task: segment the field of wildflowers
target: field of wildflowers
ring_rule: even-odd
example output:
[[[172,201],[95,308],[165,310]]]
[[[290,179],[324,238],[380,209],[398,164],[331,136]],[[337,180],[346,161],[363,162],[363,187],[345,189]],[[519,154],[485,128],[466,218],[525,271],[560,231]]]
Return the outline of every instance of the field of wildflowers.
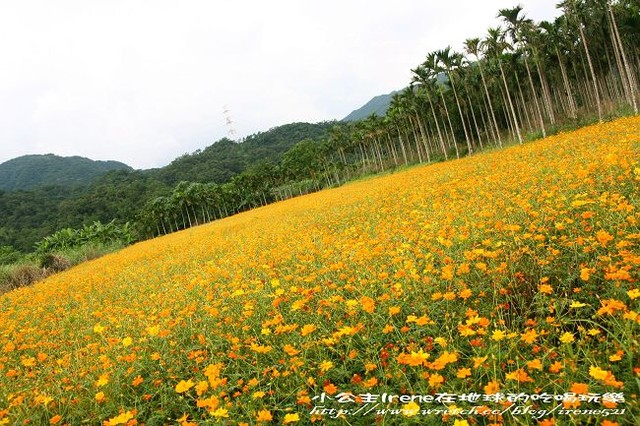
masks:
[[[50,425],[347,424],[447,424],[456,426],[498,424],[638,424],[640,290],[640,117],[617,120],[523,145],[448,162],[419,167],[290,200],[135,245],[0,297],[0,425]]]

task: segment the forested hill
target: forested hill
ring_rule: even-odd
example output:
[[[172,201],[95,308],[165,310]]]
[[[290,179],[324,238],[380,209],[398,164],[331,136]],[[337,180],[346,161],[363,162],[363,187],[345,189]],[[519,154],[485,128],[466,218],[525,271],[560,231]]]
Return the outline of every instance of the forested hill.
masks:
[[[285,152],[297,143],[303,140],[311,140],[318,141],[326,137],[330,128],[336,125],[336,121],[331,121],[313,124],[307,123],[293,123],[275,127],[267,131],[252,135],[237,143],[225,138],[199,151],[181,156],[165,167],[148,171],[151,175],[156,177],[165,184],[173,185],[181,181],[224,183],[248,168],[260,162],[277,162]]]
[[[85,187],[68,186],[65,180],[50,178],[42,179],[39,186],[34,186],[28,190],[12,191],[13,184],[6,190],[0,189],[0,247],[7,245],[25,252],[32,250],[34,243],[59,229],[67,227],[77,228],[95,221],[109,222],[114,219],[118,222],[132,221],[144,206],[155,197],[169,194],[176,183],[183,181],[224,183],[243,172],[266,162],[277,163],[285,152],[302,140],[319,140],[325,138],[336,122],[327,122],[318,124],[300,123],[289,124],[252,135],[239,143],[223,139],[199,151],[181,156],[165,167],[151,170],[133,170],[127,166],[96,177]],[[58,171],[71,173],[65,165],[60,165]],[[52,155],[34,157],[48,157],[61,158]],[[11,164],[24,157],[3,164]],[[5,183],[6,179],[0,177],[0,182]],[[36,183],[35,176],[30,182]]]
[[[111,170],[133,170],[128,165],[115,161],[97,161],[78,156],[68,157],[63,157],[52,154],[44,155],[27,155],[12,159],[0,164],[0,190],[9,191],[30,189],[46,185],[53,185],[66,187],[82,185],[86,185],[98,176],[102,175]]]
[[[376,96],[361,107],[353,111],[341,120],[345,122],[362,120],[368,118],[372,113],[379,117],[384,117],[391,103],[393,95],[398,92],[393,92],[388,94]]]

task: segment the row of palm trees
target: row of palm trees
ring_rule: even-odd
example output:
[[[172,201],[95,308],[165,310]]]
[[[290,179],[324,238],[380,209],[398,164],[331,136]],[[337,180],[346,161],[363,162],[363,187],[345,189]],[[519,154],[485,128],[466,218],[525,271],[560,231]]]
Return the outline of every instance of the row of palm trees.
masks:
[[[154,200],[141,215],[147,228],[155,228],[154,233],[163,234],[278,200],[342,183],[363,174],[380,172],[403,165],[459,158],[488,148],[546,135],[565,126],[573,126],[619,114],[637,114],[640,101],[640,0],[564,0],[557,6],[564,12],[553,21],[536,23],[527,18],[521,6],[500,10],[497,15],[503,26],[488,29],[485,36],[467,39],[461,52],[448,47],[427,54],[423,62],[411,70],[412,79],[408,87],[393,96],[391,104],[384,118],[373,115],[364,120],[335,126],[323,143],[303,141],[287,152],[279,164],[265,164],[239,175],[224,185],[180,183],[171,195]]]

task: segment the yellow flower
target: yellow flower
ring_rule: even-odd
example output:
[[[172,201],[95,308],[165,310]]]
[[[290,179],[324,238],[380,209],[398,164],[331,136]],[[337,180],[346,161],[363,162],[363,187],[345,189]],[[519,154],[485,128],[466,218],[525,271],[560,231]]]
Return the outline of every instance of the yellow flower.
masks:
[[[403,415],[407,417],[411,417],[415,416],[419,413],[420,409],[419,405],[413,401],[412,401],[408,403],[404,405],[403,404],[402,411]]]
[[[267,345],[258,345],[254,343],[253,342],[250,346],[251,350],[258,353],[265,354],[269,352],[273,349],[271,346]]]
[[[97,387],[101,387],[104,386],[109,383],[109,377],[107,374],[104,374],[100,375],[98,380],[95,383]]]
[[[134,418],[134,414],[130,411],[126,411],[117,416],[110,419],[106,422],[105,421],[105,426],[111,426],[124,425],[130,420]]]
[[[96,324],[93,329],[94,332],[100,334],[105,330],[105,327],[99,324]]]
[[[105,401],[105,395],[102,391],[95,394],[94,398],[96,402],[101,403]]]
[[[186,392],[190,389],[195,386],[195,383],[190,379],[186,381],[185,380],[181,380],[175,387],[175,391],[178,393],[182,393]]]
[[[559,340],[563,343],[568,344],[568,343],[572,343],[575,339],[573,334],[569,332],[565,332],[560,338]]]
[[[589,369],[589,375],[594,378],[598,380],[604,380],[607,376],[609,373],[606,371],[596,366],[591,366]]]
[[[540,359],[535,359],[531,361],[526,362],[528,368],[531,370],[542,370],[543,368],[542,361],[541,363]]]
[[[447,345],[447,340],[442,337],[437,337],[434,339],[434,343],[436,343],[442,347],[443,348],[445,348]]]
[[[131,337],[127,337],[122,340],[122,342],[123,346],[127,347],[131,345],[133,341]]]
[[[333,362],[329,361],[323,361],[320,365],[320,367],[321,371],[326,372],[331,369],[334,365]]]
[[[627,296],[628,294],[629,298],[633,300],[639,297],[640,297],[640,289],[636,288],[627,291]]]
[[[284,416],[283,423],[284,424],[294,423],[299,421],[300,419],[299,415],[296,413],[289,413]]]
[[[500,341],[506,338],[506,332],[502,330],[494,330],[492,334],[491,339],[495,341]]]
[[[217,409],[210,413],[213,417],[220,418],[227,418],[229,417],[228,412],[228,410],[224,408],[217,408]]]

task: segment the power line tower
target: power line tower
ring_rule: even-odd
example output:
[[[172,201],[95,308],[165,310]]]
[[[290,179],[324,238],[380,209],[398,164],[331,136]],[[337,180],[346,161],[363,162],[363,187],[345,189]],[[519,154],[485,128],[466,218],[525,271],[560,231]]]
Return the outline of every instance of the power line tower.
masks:
[[[236,142],[237,134],[233,125],[233,121],[230,112],[229,108],[225,104],[223,107],[223,113],[225,120],[228,132],[227,133],[229,139]]]

